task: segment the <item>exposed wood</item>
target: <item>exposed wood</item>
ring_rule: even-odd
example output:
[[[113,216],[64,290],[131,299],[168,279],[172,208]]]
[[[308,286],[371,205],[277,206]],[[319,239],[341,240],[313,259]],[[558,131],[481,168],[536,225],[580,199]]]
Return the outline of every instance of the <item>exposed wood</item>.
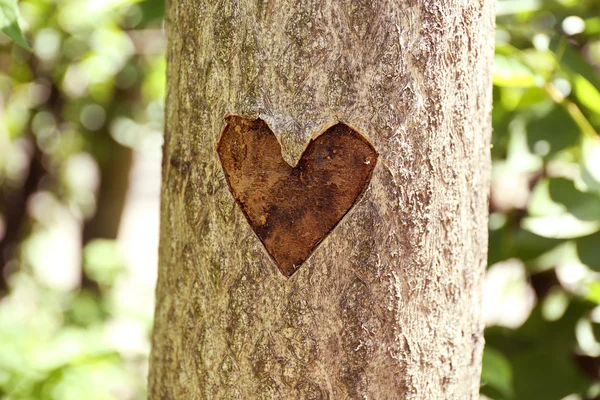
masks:
[[[378,155],[371,145],[355,131],[342,124],[336,124],[309,144],[298,164],[293,168],[283,160],[279,143],[264,121],[230,116],[217,148],[226,177],[233,195],[253,229],[284,275],[291,276],[306,260],[315,248],[338,223],[368,186]]]
[[[170,0],[167,13],[168,68],[159,277],[148,392],[151,399],[478,399],[483,324],[480,315],[481,285],[486,261],[491,89],[491,63],[493,52],[493,1],[292,0],[242,0],[234,1]],[[228,114],[264,120],[277,137],[285,162],[295,166],[312,138],[340,121],[365,137],[379,154],[369,187],[344,218],[290,278],[283,275],[260,243],[230,190],[215,147]]]

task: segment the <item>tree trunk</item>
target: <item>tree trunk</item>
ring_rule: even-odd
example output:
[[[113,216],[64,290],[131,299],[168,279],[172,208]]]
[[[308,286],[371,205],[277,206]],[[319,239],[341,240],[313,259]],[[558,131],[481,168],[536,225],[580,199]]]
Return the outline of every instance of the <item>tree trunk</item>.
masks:
[[[291,0],[171,0],[168,6],[168,87],[164,152],[159,273],[149,383],[150,399],[477,399],[482,350],[481,283],[486,263],[493,22],[493,1]],[[339,128],[372,146],[378,155],[370,181],[364,173],[365,189],[351,192],[350,209],[328,235],[322,232],[310,237],[319,245],[293,258],[305,239],[294,218],[270,218],[282,208],[312,215],[325,215],[317,198],[311,208],[312,189],[297,195],[311,172],[300,157],[318,147],[318,136]],[[293,183],[296,198],[251,199],[253,185],[240,189],[250,157],[261,157],[262,146],[252,138],[268,138],[272,131],[281,146],[281,155],[290,168],[279,163],[285,177],[299,175]],[[276,231],[289,239],[276,250],[268,235]],[[250,179],[279,180],[269,168]],[[329,196],[331,208],[342,201],[334,190]],[[253,214],[251,207],[257,204],[270,212]],[[264,208],[269,201],[278,202],[278,208]],[[249,128],[236,129],[232,119]],[[343,157],[354,155],[347,147]]]

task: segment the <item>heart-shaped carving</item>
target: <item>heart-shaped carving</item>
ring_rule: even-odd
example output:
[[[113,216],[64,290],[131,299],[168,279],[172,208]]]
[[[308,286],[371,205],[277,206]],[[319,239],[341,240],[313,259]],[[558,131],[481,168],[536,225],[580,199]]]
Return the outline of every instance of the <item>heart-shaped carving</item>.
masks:
[[[297,165],[293,168],[283,160],[279,143],[267,124],[259,119],[253,120],[236,116],[227,116],[227,124],[218,142],[217,149],[226,178],[234,198],[241,208],[250,225],[283,274],[290,277],[311,254],[319,243],[331,232],[369,184],[378,155],[372,145],[358,133],[349,127],[340,123],[332,127],[310,142]]]

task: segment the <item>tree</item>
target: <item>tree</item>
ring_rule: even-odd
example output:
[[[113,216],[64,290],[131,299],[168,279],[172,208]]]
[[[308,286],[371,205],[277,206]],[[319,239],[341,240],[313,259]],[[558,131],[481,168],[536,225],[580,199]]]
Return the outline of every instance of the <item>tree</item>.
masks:
[[[164,152],[159,273],[148,392],[151,399],[346,399],[465,399],[478,397],[483,339],[480,312],[481,282],[486,263],[492,55],[493,51],[493,2],[393,1],[209,1],[172,0],[167,9],[168,85]],[[329,233],[324,227],[307,242],[291,214],[277,213],[282,207],[317,216],[321,197],[336,206],[339,192],[317,198],[312,206],[297,186],[285,196],[259,201],[241,189],[239,180],[246,176],[266,194],[264,183],[284,170],[288,185],[313,184],[318,169],[306,167],[313,151],[335,150],[340,143],[334,134],[343,131],[362,151],[375,150],[374,168],[352,189],[350,209]],[[281,146],[281,157],[291,167],[272,168],[262,157],[274,157],[272,134]],[[286,237],[286,248],[268,242],[273,228]],[[247,164],[256,161],[257,168],[266,168],[260,179]],[[253,214],[252,206],[268,212]],[[295,181],[288,176],[304,173]],[[330,148],[318,145],[330,141]]]

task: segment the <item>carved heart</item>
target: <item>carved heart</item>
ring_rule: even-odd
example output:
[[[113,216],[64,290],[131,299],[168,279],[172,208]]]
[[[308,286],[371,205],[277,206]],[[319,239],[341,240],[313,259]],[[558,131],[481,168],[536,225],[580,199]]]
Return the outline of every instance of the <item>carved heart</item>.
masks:
[[[226,119],[227,124],[217,145],[217,149],[226,178],[234,198],[241,208],[249,223],[283,274],[290,277],[311,254],[318,244],[331,232],[369,184],[378,155],[370,143],[358,133],[344,124],[337,124],[310,142],[296,167],[292,168],[282,159],[280,144],[265,122],[259,119],[253,120],[229,115]]]

